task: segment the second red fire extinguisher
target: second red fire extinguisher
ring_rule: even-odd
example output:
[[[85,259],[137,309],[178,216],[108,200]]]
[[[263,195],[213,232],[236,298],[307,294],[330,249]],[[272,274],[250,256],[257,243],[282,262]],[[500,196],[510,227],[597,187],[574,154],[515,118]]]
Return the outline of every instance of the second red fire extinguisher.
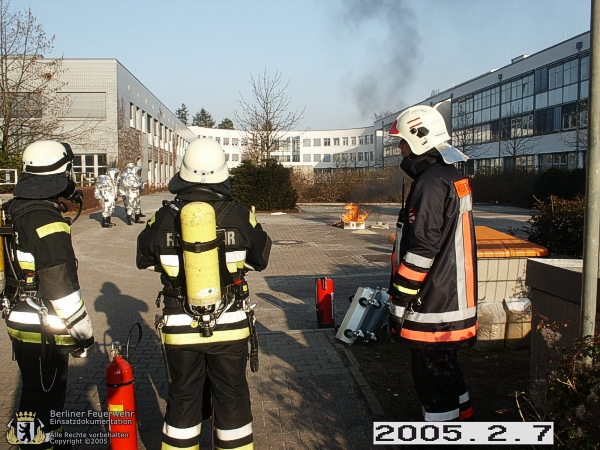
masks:
[[[119,341],[114,341],[111,350],[112,360],[107,367],[105,373],[109,416],[110,450],[137,450],[137,414],[135,401],[133,369],[128,361],[130,348],[134,349],[141,339],[141,325],[135,322],[130,329],[127,341],[125,358],[122,354],[122,348]],[[130,346],[131,333],[136,325],[139,333],[138,343],[134,346]]]
[[[335,328],[334,307],[334,284],[333,279],[326,277],[316,278],[316,294],[315,299],[317,318],[319,328]]]

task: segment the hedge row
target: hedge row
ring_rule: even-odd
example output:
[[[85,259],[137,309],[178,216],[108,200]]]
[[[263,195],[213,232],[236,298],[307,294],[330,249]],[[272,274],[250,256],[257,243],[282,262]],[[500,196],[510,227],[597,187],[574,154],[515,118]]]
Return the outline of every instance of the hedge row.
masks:
[[[543,172],[535,172],[522,170],[506,171],[499,171],[488,174],[479,174],[472,177],[471,182],[473,193],[473,198],[476,203],[495,203],[528,208],[532,208],[538,200],[546,202],[553,196],[561,199],[572,200],[585,194],[585,169],[566,171],[552,168]]]

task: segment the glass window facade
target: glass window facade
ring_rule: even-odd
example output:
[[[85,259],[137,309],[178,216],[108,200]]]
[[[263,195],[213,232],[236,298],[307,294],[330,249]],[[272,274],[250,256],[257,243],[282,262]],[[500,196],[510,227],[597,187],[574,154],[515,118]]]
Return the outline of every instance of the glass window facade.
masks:
[[[581,129],[587,126],[587,100],[589,93],[589,56],[587,51],[530,71],[512,79],[502,80],[500,74],[495,86],[452,99],[452,144],[462,148],[489,143],[514,139],[528,138],[566,131]],[[570,167],[577,163],[556,154],[534,156],[526,154],[511,159],[511,164],[528,170],[536,165],[541,169],[545,167]],[[506,164],[502,157],[476,160],[475,171],[491,171]],[[537,149],[526,153],[537,153],[542,149]],[[386,157],[393,152],[385,152]]]

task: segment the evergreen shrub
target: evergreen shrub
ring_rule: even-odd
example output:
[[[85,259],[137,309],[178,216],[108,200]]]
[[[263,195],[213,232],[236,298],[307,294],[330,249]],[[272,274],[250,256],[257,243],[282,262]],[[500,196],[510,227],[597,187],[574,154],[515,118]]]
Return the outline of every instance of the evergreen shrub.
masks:
[[[569,171],[565,171],[555,168],[551,168],[543,172],[539,173],[535,180],[534,187],[534,196],[543,201],[547,201],[553,196],[565,199],[571,200],[579,196],[585,196],[586,174],[584,169],[577,169]]]
[[[231,170],[232,182],[232,196],[234,200],[248,207],[254,206],[258,210],[264,211],[285,210],[295,209],[298,195],[292,184],[292,169],[286,168],[276,161],[268,160],[262,165],[255,165],[248,161],[244,161],[237,167]]]
[[[554,255],[577,258],[581,258],[583,254],[583,236],[585,203],[583,197],[577,197],[573,200],[566,200],[552,196],[549,202],[539,201],[533,206],[533,216],[526,222],[530,225],[524,228],[528,240],[548,248]]]
[[[315,172],[311,177],[301,173],[294,173],[294,183],[299,195],[299,201],[305,203],[329,202],[382,203],[400,203],[402,196],[402,184],[405,183],[405,195],[407,195],[412,180],[400,169],[395,166],[383,169],[363,171],[354,169],[337,169],[332,172]]]
[[[473,193],[473,201],[476,203],[495,203],[527,208],[531,208],[535,202],[533,188],[537,173],[518,169],[516,170],[500,170],[489,173],[478,173],[471,178],[471,185]]]

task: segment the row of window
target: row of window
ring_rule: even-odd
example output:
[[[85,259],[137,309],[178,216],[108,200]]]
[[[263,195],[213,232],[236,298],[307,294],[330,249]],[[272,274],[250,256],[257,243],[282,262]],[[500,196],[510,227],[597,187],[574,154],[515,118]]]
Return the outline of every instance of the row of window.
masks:
[[[455,130],[507,117],[519,115],[539,109],[588,98],[589,92],[589,55],[580,59],[576,59],[550,67],[546,67],[535,70],[535,74],[530,74],[475,94],[470,94],[453,102],[452,109],[452,125]]]
[[[332,146],[346,146],[350,145],[354,146],[359,145],[367,145],[375,143],[373,135],[362,135],[357,137],[327,138],[309,138],[303,139],[303,147],[309,147]],[[299,137],[295,137],[292,139],[288,138],[276,140],[275,148],[282,151],[286,151],[291,144],[295,148],[299,143]],[[203,136],[199,136],[197,137],[210,138],[224,145],[231,145],[235,146],[239,145],[239,138],[234,138]]]
[[[327,138],[318,138],[308,139],[310,138],[303,139],[303,147],[317,147],[321,146],[321,142],[323,142],[323,146],[331,146],[333,142],[333,146],[347,146],[349,145],[356,146],[358,140],[358,145],[368,145],[374,143],[374,139],[373,135],[362,135],[357,137]]]
[[[81,93],[75,92],[58,92],[56,105],[60,110],[60,117],[65,118],[90,119],[106,119],[106,92],[85,92]],[[44,103],[38,95],[34,93],[27,93],[25,94],[16,94],[12,100],[12,114],[16,117],[34,117],[38,118],[42,117]],[[0,111],[0,118],[2,114]]]
[[[106,119],[106,92],[100,92],[96,93],[92,92],[77,93],[75,92],[62,92],[58,94],[59,103],[61,106],[63,118],[79,118],[102,119]]]
[[[528,136],[541,135],[558,131],[564,131],[583,128],[587,127],[587,107],[581,104],[578,111],[576,102],[559,106],[537,110],[532,113],[517,117],[505,118],[481,125],[467,128],[455,129],[452,134],[453,145],[460,147],[497,141]],[[386,150],[386,156],[399,153],[394,149]]]
[[[76,173],[83,174],[87,177],[94,177],[100,175],[105,174],[107,169],[107,155],[103,153],[101,154],[96,154],[74,155],[73,162],[73,171]]]
[[[172,145],[174,144],[181,150],[185,145],[185,141],[181,136],[177,136],[177,143],[172,143],[174,131],[139,107],[130,102],[130,127],[154,137],[154,145],[172,152]]]
[[[238,138],[230,138],[226,137],[220,138],[222,137],[202,136],[198,135],[198,137],[207,138],[207,137],[213,139],[217,142],[223,145],[230,145],[230,141],[232,146],[236,146],[240,143]]]
[[[577,152],[563,152],[559,153],[528,155],[523,155],[514,157],[492,158],[487,158],[475,160],[476,170],[477,173],[488,173],[505,168],[512,168],[516,163],[516,168],[531,170],[545,171],[551,168],[556,168],[564,170],[572,170],[578,168],[578,156]]]
[[[303,161],[308,163],[313,162],[326,162],[355,161],[359,162],[368,161],[374,161],[374,152],[357,152],[353,153],[323,154],[303,154]]]

